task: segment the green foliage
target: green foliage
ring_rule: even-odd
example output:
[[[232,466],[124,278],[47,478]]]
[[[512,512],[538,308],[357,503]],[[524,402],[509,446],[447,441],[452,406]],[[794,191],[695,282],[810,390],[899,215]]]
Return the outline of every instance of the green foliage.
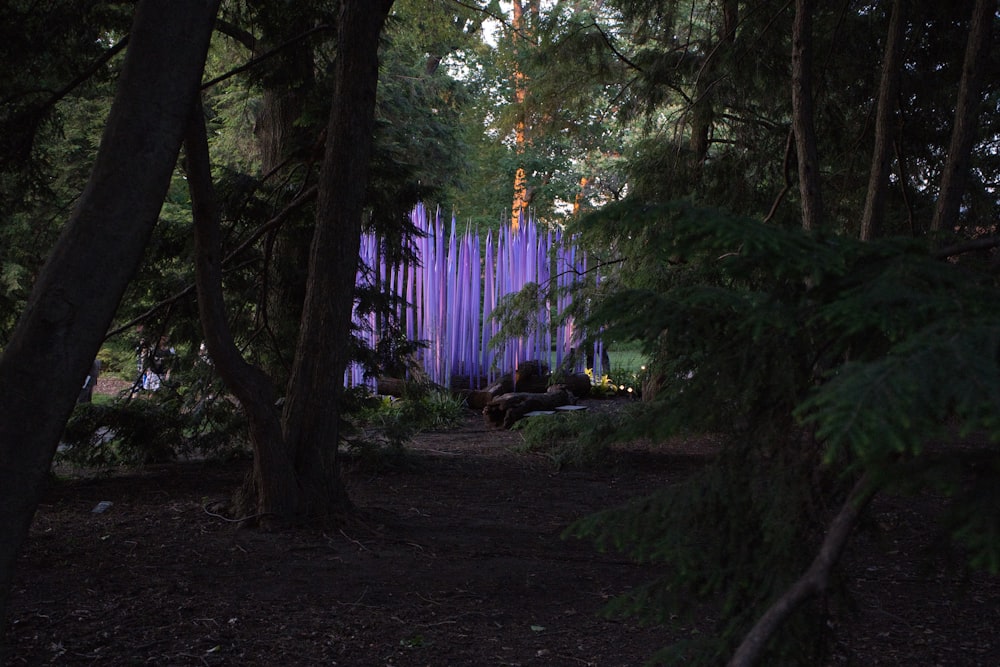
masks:
[[[491,316],[500,326],[499,333],[491,338],[489,345],[493,350],[501,350],[504,344],[514,339],[527,336],[538,331],[539,325],[538,313],[540,308],[544,308],[546,296],[538,283],[528,282],[519,290],[502,296],[493,311]]]
[[[346,403],[351,432],[345,439],[347,451],[357,463],[368,469],[378,470],[403,465],[407,462],[406,446],[417,433],[429,430],[442,430],[454,427],[463,418],[465,411],[464,402],[443,390],[413,383],[404,397],[373,396],[363,388],[352,390]]]
[[[66,427],[58,459],[78,466],[131,466],[164,462],[187,458],[228,458],[245,456],[248,450],[248,434],[245,418],[215,375],[212,367],[201,355],[197,345],[179,345],[163,365],[166,370],[157,391],[144,390],[138,373],[136,351],[131,342],[121,338],[113,338],[106,343],[99,354],[102,365],[101,375],[127,380],[126,388],[116,396],[94,393],[92,403],[78,404]]]
[[[726,464],[713,465],[691,479],[671,485],[646,498],[581,520],[567,533],[576,536],[595,536],[602,550],[624,551],[642,562],[663,563],[664,575],[614,600],[604,611],[611,616],[631,615],[648,622],[706,626],[714,630],[663,651],[661,664],[725,664],[734,646],[775,591],[782,591],[801,573],[812,557],[805,545],[816,542],[816,528],[805,514],[789,510],[795,500],[811,496],[809,467],[805,465],[779,465],[750,454]],[[826,621],[819,610],[810,608],[797,615],[784,630],[783,643],[763,664],[819,665],[815,639]]]
[[[610,348],[608,352],[610,367],[604,370],[610,385],[616,389],[618,394],[625,398],[636,399],[641,398],[642,386],[648,374],[646,368],[646,357],[632,345],[609,343]]]
[[[116,60],[105,61],[115,52],[115,42],[126,30],[132,10],[112,2],[54,3],[42,7],[34,3],[13,0],[0,5],[0,91],[0,289],[0,347],[9,338],[16,314],[23,310],[30,287],[86,180],[110,102],[110,82]]]
[[[569,468],[590,468],[600,464],[606,460],[609,442],[613,434],[621,428],[626,416],[603,413],[558,413],[554,415],[546,415],[522,419],[516,422],[511,429],[520,433],[523,439],[522,451],[540,453],[548,457],[558,469]]]
[[[1000,482],[999,428],[996,407],[1000,402],[1000,314],[994,306],[1000,294],[994,276],[977,263],[934,260],[925,245],[901,238],[865,243],[841,236],[813,234],[678,202],[667,204],[620,203],[594,215],[583,227],[584,238],[629,255],[629,270],[608,276],[601,292],[592,293],[589,326],[603,325],[609,338],[636,341],[649,357],[655,397],[622,425],[616,436],[665,438],[682,433],[717,433],[725,442],[715,463],[682,485],[672,486],[646,500],[581,521],[571,532],[643,560],[664,563],[664,576],[613,607],[656,621],[694,612],[715,618],[717,634],[680,650],[687,659],[713,665],[723,660],[766,606],[807,568],[827,524],[853,478],[864,471],[888,490],[915,492],[929,487],[949,497],[948,529],[973,564],[995,571],[1000,558],[1000,506],[992,491]],[[819,609],[799,609],[770,648],[770,664],[816,664],[825,631]],[[977,445],[954,447],[955,437],[978,435]]]
[[[229,401],[218,397],[205,397],[191,409],[183,404],[180,396],[166,389],[154,394],[130,399],[127,395],[115,400],[101,400],[77,405],[65,429],[62,448],[56,459],[79,467],[136,466],[173,461],[183,457],[204,457],[225,458],[246,453],[246,431],[244,421]]]

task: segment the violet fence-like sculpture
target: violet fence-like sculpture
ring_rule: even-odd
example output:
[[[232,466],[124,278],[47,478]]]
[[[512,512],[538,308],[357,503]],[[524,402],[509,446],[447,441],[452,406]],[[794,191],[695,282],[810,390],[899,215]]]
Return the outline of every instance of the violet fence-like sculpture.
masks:
[[[416,263],[388,264],[380,255],[377,238],[369,234],[362,238],[361,262],[369,271],[359,270],[358,279],[396,296],[401,304],[398,316],[409,340],[423,342],[414,359],[430,379],[443,387],[464,386],[480,389],[500,374],[513,371],[522,361],[541,360],[558,368],[568,364],[578,371],[584,366],[583,354],[569,357],[582,339],[572,319],[563,317],[570,304],[568,288],[588,274],[586,257],[572,243],[565,243],[561,230],[542,229],[533,219],[522,220],[517,232],[506,226],[481,238],[478,232],[468,229],[459,233],[454,216],[447,226],[439,210],[433,213],[420,204],[411,213],[411,221],[423,234],[411,241]],[[530,334],[510,339],[495,347],[490,345],[500,327],[492,316],[502,297],[519,291],[529,283],[540,285],[540,294],[551,294],[551,299],[540,302]],[[356,324],[372,348],[380,336],[374,315],[366,315],[364,321],[356,314]],[[374,384],[373,378],[366,378],[360,365],[354,364],[347,370],[347,385]],[[593,357],[599,366],[601,355],[599,347]],[[594,368],[594,377],[600,377],[601,368]]]

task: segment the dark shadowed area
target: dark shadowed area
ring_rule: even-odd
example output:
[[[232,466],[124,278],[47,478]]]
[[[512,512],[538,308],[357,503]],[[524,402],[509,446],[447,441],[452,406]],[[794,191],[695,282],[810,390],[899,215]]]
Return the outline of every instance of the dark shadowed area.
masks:
[[[695,633],[711,632],[711,624],[642,627],[630,619],[604,619],[599,611],[613,597],[656,575],[657,566],[639,565],[560,536],[573,519],[682,479],[711,455],[712,441],[679,443],[657,451],[638,445],[618,448],[599,470],[557,472],[549,458],[515,451],[521,439],[517,432],[488,429],[480,415],[470,411],[458,430],[422,434],[413,444],[413,465],[404,470],[374,473],[348,469],[347,481],[360,515],[341,529],[304,528],[274,535],[240,528],[212,514],[213,502],[225,497],[239,484],[245,463],[186,463],[56,481],[45,496],[15,581],[10,632],[14,651],[10,665],[296,665],[405,666],[502,665],[626,667],[643,664],[668,642]],[[829,665],[1000,665],[998,586],[995,579],[965,578],[943,561],[920,564],[919,556],[933,538],[934,499],[880,500],[849,550],[846,574],[855,610],[838,609]],[[91,512],[101,500],[113,503],[103,514]]]

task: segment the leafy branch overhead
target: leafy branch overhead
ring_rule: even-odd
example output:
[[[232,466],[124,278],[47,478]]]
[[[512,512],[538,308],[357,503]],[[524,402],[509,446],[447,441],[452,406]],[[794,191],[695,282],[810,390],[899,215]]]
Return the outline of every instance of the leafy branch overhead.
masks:
[[[665,562],[669,573],[615,608],[662,618],[710,604],[722,625],[723,643],[675,649],[701,655],[709,664],[724,659],[763,610],[809,568],[809,544],[819,548],[824,528],[855,478],[867,472],[870,491],[911,492],[926,488],[945,492],[950,506],[946,527],[974,565],[995,571],[1000,560],[1000,506],[986,488],[1000,483],[1000,416],[1000,314],[994,307],[1000,291],[987,268],[935,259],[926,243],[896,238],[862,242],[848,237],[781,227],[679,201],[665,204],[612,205],[584,221],[583,234],[625,254],[648,270],[615,274],[613,287],[591,305],[590,326],[602,325],[609,340],[638,340],[655,361],[652,373],[660,382],[653,402],[614,435],[622,439],[651,436],[659,440],[690,433],[718,433],[724,442],[717,463],[696,480],[669,488],[640,503],[579,522],[574,531],[645,560]],[[822,631],[807,620],[813,607],[794,615],[769,651],[803,652]],[[956,438],[973,438],[965,447],[943,446]],[[802,514],[788,513],[787,507],[802,507]]]

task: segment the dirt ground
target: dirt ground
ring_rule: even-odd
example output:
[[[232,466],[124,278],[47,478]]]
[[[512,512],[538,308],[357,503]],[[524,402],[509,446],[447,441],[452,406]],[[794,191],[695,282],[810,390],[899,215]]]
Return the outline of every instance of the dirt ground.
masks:
[[[42,504],[15,579],[8,665],[245,665],[629,667],[641,665],[668,642],[700,630],[692,627],[641,627],[629,620],[603,618],[599,611],[614,596],[652,577],[656,569],[560,536],[572,520],[683,478],[708,455],[695,443],[655,451],[624,447],[600,470],[560,472],[543,456],[516,452],[518,433],[488,429],[479,415],[470,412],[460,429],[420,435],[412,447],[415,465],[403,471],[374,474],[351,471],[346,478],[363,519],[336,530],[303,529],[275,534],[240,528],[211,512],[212,503],[227,496],[238,485],[246,464],[186,463],[54,483]],[[875,505],[871,525],[856,539],[847,557],[847,572],[855,597],[856,617],[839,623],[829,665],[1000,666],[1000,588],[994,578],[963,579],[943,564],[925,570],[915,558],[932,537],[924,505],[888,499]],[[113,503],[103,514],[91,512],[101,500]]]

